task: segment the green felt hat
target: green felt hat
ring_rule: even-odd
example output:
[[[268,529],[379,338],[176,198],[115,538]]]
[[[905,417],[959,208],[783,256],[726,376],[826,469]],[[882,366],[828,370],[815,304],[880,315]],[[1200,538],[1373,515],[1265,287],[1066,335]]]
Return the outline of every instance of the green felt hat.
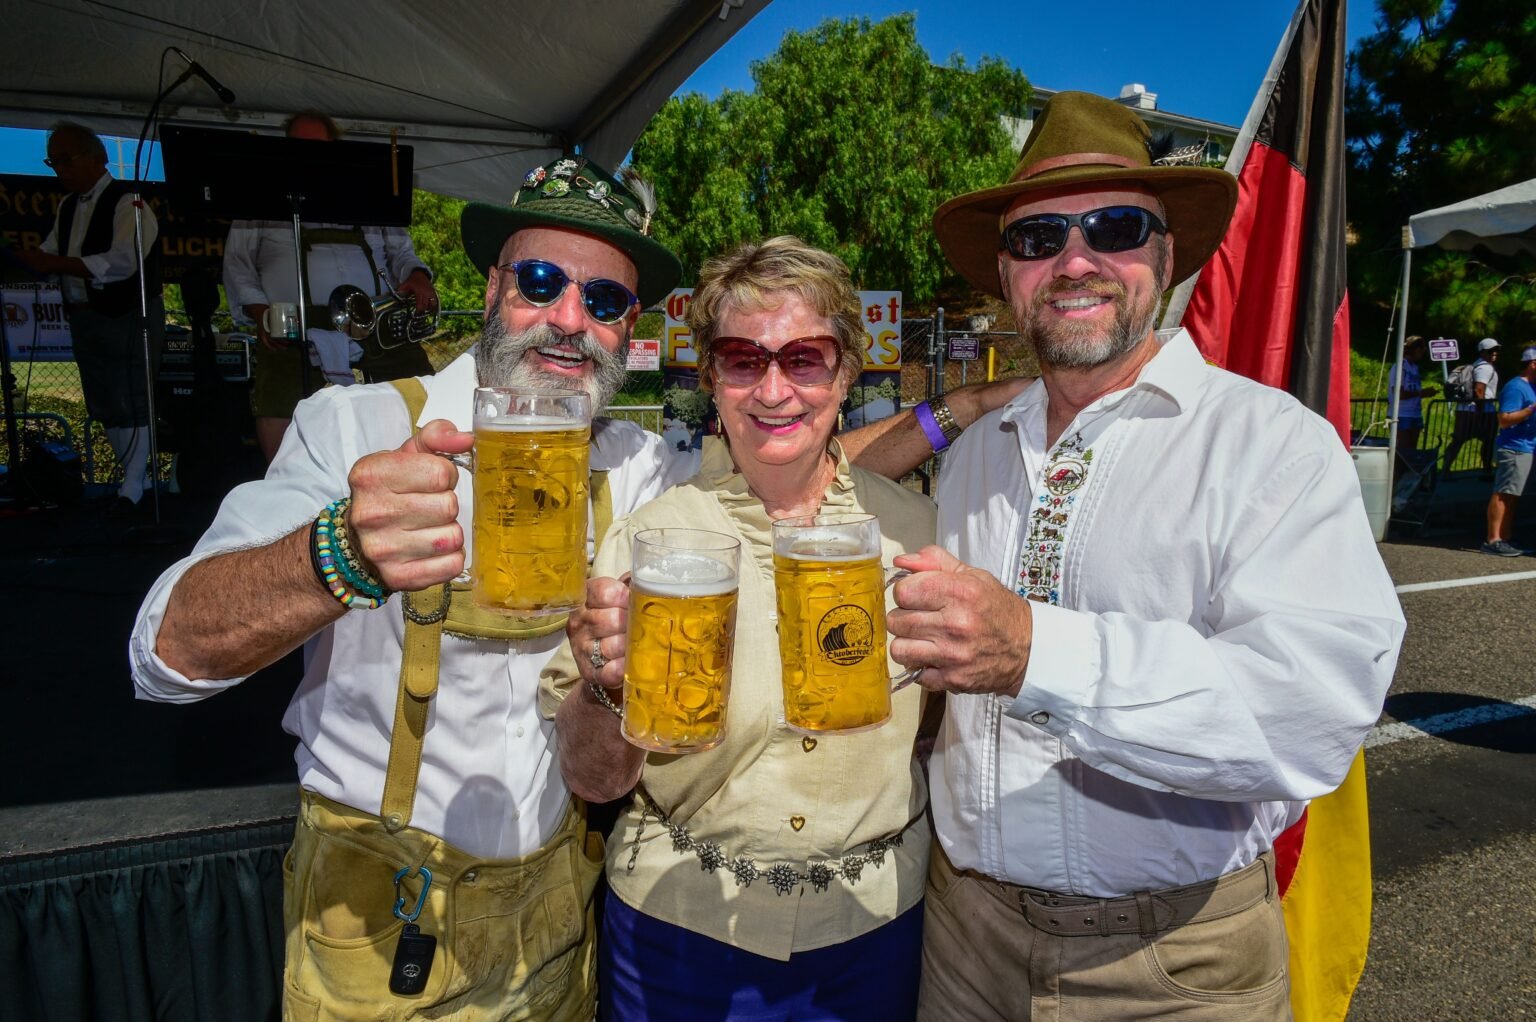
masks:
[[[1001,249],[1002,217],[1024,194],[1079,185],[1084,190],[1110,190],[1129,184],[1155,193],[1165,208],[1167,226],[1175,239],[1172,283],[1178,283],[1198,270],[1220,245],[1237,199],[1236,179],[1224,169],[1157,165],[1150,156],[1150,132],[1142,118],[1125,105],[1085,92],[1060,92],[1052,97],[1036,120],[1008,183],[955,197],[936,210],[932,225],[949,262],[978,290],[1002,298],[996,256]]]
[[[461,214],[462,245],[474,265],[488,276],[510,234],[529,227],[552,227],[574,230],[597,236],[624,251],[638,269],[637,295],[645,307],[659,302],[674,288],[682,273],[680,261],[672,252],[649,235],[655,206],[648,187],[634,177],[621,180],[583,156],[571,154],[529,171],[507,205],[469,203]],[[644,201],[637,190],[647,193]]]

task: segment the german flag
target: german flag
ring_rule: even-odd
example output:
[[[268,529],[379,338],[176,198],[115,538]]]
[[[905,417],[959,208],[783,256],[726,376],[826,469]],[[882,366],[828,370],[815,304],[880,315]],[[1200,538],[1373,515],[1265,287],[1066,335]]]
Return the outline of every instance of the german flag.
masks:
[[[1285,389],[1335,424],[1347,444],[1349,425],[1349,331],[1346,283],[1343,101],[1346,45],[1344,0],[1302,0],[1226,165],[1238,178],[1239,200],[1224,242],[1194,281],[1182,322],[1209,361],[1255,380]],[[1182,305],[1176,297],[1169,314],[1176,316]]]
[[[1238,177],[1239,200],[1224,242],[1199,274],[1173,295],[1163,326],[1183,324],[1209,362],[1289,392],[1335,425],[1344,444],[1349,442],[1349,328],[1346,284],[1343,109],[1346,42],[1344,0],[1303,0],[1293,17],[1226,165]],[[1340,789],[1312,803],[1301,820],[1278,838],[1275,850],[1290,945],[1291,1005],[1297,1022],[1343,1020],[1366,959],[1370,930],[1371,874],[1363,756],[1359,755]]]

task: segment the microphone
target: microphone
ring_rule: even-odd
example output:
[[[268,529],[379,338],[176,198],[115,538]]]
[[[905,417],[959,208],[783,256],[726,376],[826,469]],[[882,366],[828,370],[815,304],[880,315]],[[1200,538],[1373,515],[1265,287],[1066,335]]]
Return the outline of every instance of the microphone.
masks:
[[[234,93],[224,86],[196,61],[179,48],[169,47],[173,52],[189,65],[189,72],[200,78],[216,93],[223,104],[227,106],[234,104],[236,98]]]

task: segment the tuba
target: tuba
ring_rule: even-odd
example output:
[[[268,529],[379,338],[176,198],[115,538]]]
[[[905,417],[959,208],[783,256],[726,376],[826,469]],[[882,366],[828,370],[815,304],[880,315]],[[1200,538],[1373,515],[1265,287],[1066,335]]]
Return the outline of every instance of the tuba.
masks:
[[[336,287],[328,298],[327,311],[331,326],[354,340],[363,341],[375,335],[380,348],[391,349],[407,343],[419,343],[437,334],[439,318],[437,310],[417,311],[415,296],[397,291],[380,274],[387,293],[371,297],[358,287],[346,284]]]

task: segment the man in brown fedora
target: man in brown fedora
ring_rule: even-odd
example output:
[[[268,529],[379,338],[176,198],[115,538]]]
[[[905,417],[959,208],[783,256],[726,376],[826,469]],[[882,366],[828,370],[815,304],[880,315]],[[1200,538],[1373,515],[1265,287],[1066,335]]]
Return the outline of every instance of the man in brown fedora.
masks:
[[[1380,710],[1405,626],[1391,584],[1374,547],[1351,462],[1330,426],[1291,397],[1206,364],[1188,335],[1154,332],[1162,292],[1198,269],[1220,242],[1235,204],[1235,180],[1220,170],[1152,165],[1145,123],[1124,105],[1070,91],[1054,96],[1036,123],[1008,183],[947,201],[933,220],[946,255],[976,288],[1008,300],[1042,367],[1041,380],[966,431],[947,458],[939,481],[939,544],[896,562],[916,573],[895,585],[891,656],[923,671],[920,684],[950,695],[931,769],[932,807],[938,839],[929,874],[920,1017],[934,1019],[1082,1018],[1289,1019],[1287,953],[1272,844],[1312,799],[1338,786]]]
[[[565,638],[563,617],[528,620],[475,611],[464,590],[446,587],[463,569],[473,513],[471,477],[441,455],[469,451],[476,386],[528,386],[586,390],[600,413],[625,379],[625,352],[639,311],[665,298],[683,271],[675,255],[650,235],[654,208],[643,187],[577,155],[531,169],[506,205],[470,203],[460,219],[465,251],[487,278],[485,327],[476,349],[412,386],[386,383],[325,389],[297,404],[291,431],[263,480],[233,490],[191,555],[162,574],[141,608],[129,648],[139,698],[185,703],[213,696],[307,643],[306,671],[282,724],[295,736],[301,794],[293,847],[285,864],[285,1017],[401,1021],[427,1018],[587,1020],[594,1010],[592,894],[603,859],[602,845],[560,775],[551,726],[537,706],[538,674]],[[589,553],[606,524],[698,470],[699,452],[676,452],[630,422],[598,417],[592,428]],[[879,471],[899,474],[932,453],[910,412],[904,419],[849,438],[850,456],[881,436]],[[957,395],[951,410],[963,426],[1005,389]]]

